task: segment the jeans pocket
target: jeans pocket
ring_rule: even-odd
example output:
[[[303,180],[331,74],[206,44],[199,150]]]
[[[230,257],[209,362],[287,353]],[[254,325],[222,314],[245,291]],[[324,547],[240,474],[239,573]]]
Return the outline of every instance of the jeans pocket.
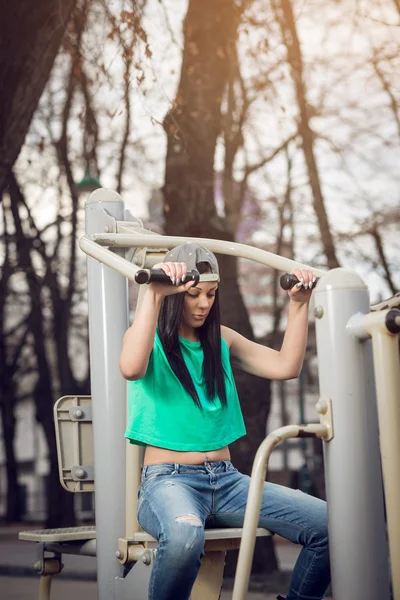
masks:
[[[171,464],[151,464],[153,465],[148,465],[143,469],[141,481],[141,487],[144,489],[148,484],[161,476],[168,476],[172,475],[175,471],[175,465]]]

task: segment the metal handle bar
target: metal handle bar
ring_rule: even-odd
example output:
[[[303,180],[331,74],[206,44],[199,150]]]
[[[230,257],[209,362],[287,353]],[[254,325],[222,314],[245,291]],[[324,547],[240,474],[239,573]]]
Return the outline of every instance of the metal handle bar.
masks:
[[[295,285],[299,283],[299,280],[296,275],[288,273],[284,273],[280,278],[280,284],[281,288],[285,290],[289,290],[293,288]],[[313,284],[311,289],[314,289],[316,285],[318,282],[319,278],[317,278],[315,282]]]
[[[97,259],[106,264],[106,249],[93,255],[94,250],[87,242],[91,240],[97,244],[100,248],[105,246],[116,248],[142,247],[157,248],[172,248],[180,244],[191,241],[204,245],[212,252],[249,259],[281,271],[299,268],[311,269],[309,265],[291,260],[252,246],[238,243],[206,238],[198,238],[174,236],[150,235],[145,235],[144,232],[149,233],[142,229],[139,231],[134,228],[131,234],[121,233],[109,233],[87,234],[81,238],[79,244],[82,250]],[[327,271],[326,269],[312,268],[318,276],[323,276]],[[125,223],[125,232],[128,228],[129,223]]]
[[[160,269],[141,269],[136,272],[135,277],[135,281],[139,284],[148,284],[154,282],[168,284],[172,284],[170,276],[166,274],[164,270]],[[194,281],[196,285],[198,284],[200,279],[200,273],[195,269],[186,272],[185,283],[189,281]]]

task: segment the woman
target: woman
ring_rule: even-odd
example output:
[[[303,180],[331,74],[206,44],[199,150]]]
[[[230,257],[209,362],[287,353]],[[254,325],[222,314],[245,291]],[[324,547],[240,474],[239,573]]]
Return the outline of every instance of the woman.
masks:
[[[299,376],[305,353],[308,323],[308,307],[315,275],[309,270],[294,270],[300,282],[290,293],[289,318],[282,347],[279,352],[248,340],[235,331],[220,325],[218,297],[218,263],[213,253],[193,242],[172,249],[157,267],[163,269],[171,279],[171,284],[150,283],[133,324],[125,334],[120,361],[121,374],[129,381],[129,402],[130,416],[126,434],[132,443],[146,446],[137,510],[139,525],[159,541],[149,585],[149,600],[188,600],[203,554],[205,527],[241,527],[243,522],[250,478],[238,472],[230,461],[229,444],[246,433],[229,360],[248,373],[271,379],[289,379]],[[265,482],[259,525],[303,546],[293,573],[287,600],[321,600],[330,581],[327,530],[327,512],[325,502],[297,491]],[[214,281],[185,282],[186,271],[194,268],[214,275]]]

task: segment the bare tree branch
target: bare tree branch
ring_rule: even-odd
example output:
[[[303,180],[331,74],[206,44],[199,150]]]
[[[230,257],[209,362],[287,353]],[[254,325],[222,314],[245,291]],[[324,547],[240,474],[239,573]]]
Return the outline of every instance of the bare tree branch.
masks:
[[[281,0],[278,8],[276,1],[272,0],[272,5],[281,28],[282,35],[287,51],[287,57],[289,62],[299,110],[299,133],[302,139],[302,146],[308,173],[310,186],[312,193],[315,213],[317,217],[323,246],[329,268],[339,267],[339,263],[336,255],[334,241],[332,236],[323,196],[321,182],[314,150],[314,134],[311,128],[309,110],[303,72],[303,63],[302,54],[292,7],[291,0]]]
[[[379,65],[379,60],[376,53],[374,51],[374,55],[371,61],[373,67],[381,83],[384,90],[388,96],[394,119],[396,123],[399,136],[400,138],[400,115],[399,106],[395,96],[392,89],[383,72]]]
[[[266,164],[271,161],[279,154],[288,147],[289,144],[296,139],[299,134],[296,132],[288,138],[279,146],[268,155],[264,157],[257,162],[251,165],[246,165],[245,170],[245,178],[247,179],[249,175],[250,175],[257,170],[261,168]]]
[[[398,291],[395,286],[394,283],[390,265],[389,264],[385,253],[384,248],[382,237],[378,228],[377,227],[370,232],[370,233],[374,240],[378,255],[380,259],[384,272],[386,280],[393,295]]]

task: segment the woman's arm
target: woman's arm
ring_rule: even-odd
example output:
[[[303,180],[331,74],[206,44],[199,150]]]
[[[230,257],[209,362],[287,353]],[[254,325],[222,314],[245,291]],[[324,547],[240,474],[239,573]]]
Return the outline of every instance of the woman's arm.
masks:
[[[169,274],[173,285],[154,283],[148,285],[140,307],[131,326],[124,335],[119,365],[122,376],[128,380],[134,380],[141,379],[146,373],[151,352],[153,348],[157,322],[163,298],[168,295],[186,291],[194,284],[193,280],[183,285],[179,285],[186,270],[186,265],[182,263],[161,263],[153,267],[162,269]]]
[[[139,309],[131,326],[126,332],[123,339],[122,349],[119,362],[120,371],[123,377],[128,380],[136,380],[142,378],[146,372],[150,355],[153,348],[157,322],[162,300],[162,296],[158,294],[149,287],[146,291]]]
[[[308,325],[308,311],[311,294],[310,284],[316,275],[310,270],[297,270],[293,273],[301,280],[301,284],[289,291],[290,299],[288,322],[281,349],[277,351],[249,340],[233,330],[222,326],[222,334],[229,347],[234,364],[245,371],[261,377],[275,379],[290,379],[298,376],[302,366],[307,343]]]

